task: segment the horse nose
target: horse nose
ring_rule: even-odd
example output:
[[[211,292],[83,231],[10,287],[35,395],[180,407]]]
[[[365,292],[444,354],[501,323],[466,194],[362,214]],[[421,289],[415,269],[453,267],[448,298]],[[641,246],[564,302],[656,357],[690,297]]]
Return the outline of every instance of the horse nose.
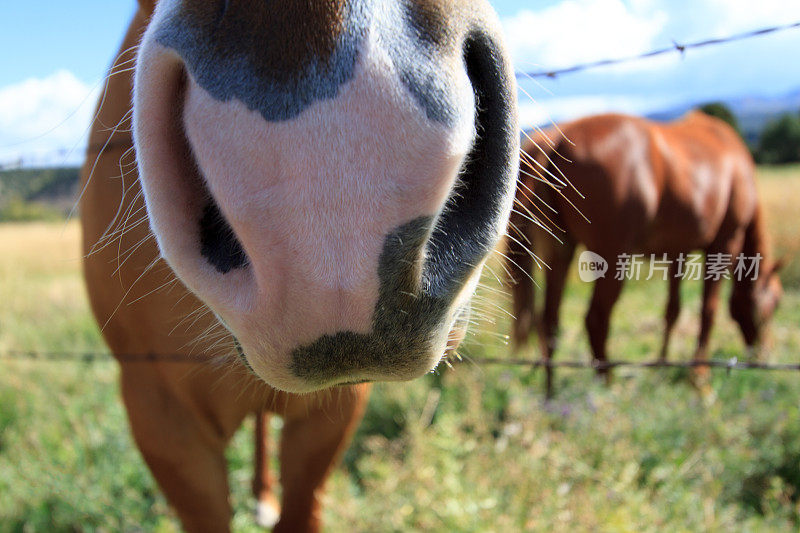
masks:
[[[316,385],[369,380],[407,380],[425,374],[438,364],[447,344],[448,329],[442,333],[442,328],[451,319],[448,311],[452,302],[447,298],[437,297],[428,290],[425,272],[425,249],[430,235],[431,217],[422,217],[398,228],[386,238],[378,267],[379,289],[373,312],[371,328],[368,333],[345,331],[320,336],[312,342],[298,346],[291,352],[289,365],[291,374]]]

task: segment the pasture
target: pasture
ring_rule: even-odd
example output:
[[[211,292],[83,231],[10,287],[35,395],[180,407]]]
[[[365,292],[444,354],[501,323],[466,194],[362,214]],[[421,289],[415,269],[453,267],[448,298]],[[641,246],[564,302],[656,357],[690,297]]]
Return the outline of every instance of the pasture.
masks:
[[[680,370],[619,370],[611,387],[604,387],[586,370],[557,370],[555,400],[543,403],[541,373],[520,368],[478,367],[469,362],[410,383],[376,385],[367,415],[342,465],[332,478],[325,499],[325,523],[329,531],[522,531],[796,530],[800,525],[800,373],[713,372],[718,401],[706,407]],[[117,389],[115,364],[1,359],[0,364],[0,531],[101,530],[178,531],[178,526],[132,443]],[[80,274],[79,227],[73,223],[0,224],[0,354],[18,350],[82,352],[105,350],[87,305]],[[659,348],[666,282],[628,282],[612,318],[611,359],[652,359]],[[796,200],[800,195],[800,166],[760,169],[759,182],[776,251],[798,256],[800,241]],[[800,258],[783,271],[785,295],[772,327],[770,361],[797,362],[800,357]],[[507,298],[485,289],[477,307],[485,319],[460,352],[469,360],[510,355],[498,335],[508,333]],[[252,424],[250,420],[234,439],[228,455],[236,531],[255,531],[251,516]],[[562,311],[563,333],[557,359],[588,359],[590,353],[582,325],[590,288],[572,273]],[[684,283],[684,305],[672,346],[671,359],[689,359],[697,333],[700,283]],[[727,358],[743,354],[739,333],[727,314],[727,297],[712,338],[712,357]],[[484,285],[496,287],[498,282],[487,272]],[[273,437],[281,423],[273,418]]]

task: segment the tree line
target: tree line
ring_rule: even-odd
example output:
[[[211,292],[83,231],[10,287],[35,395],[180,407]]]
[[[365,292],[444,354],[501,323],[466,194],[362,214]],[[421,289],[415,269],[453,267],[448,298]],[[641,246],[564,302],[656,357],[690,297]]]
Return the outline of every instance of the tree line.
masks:
[[[800,162],[800,112],[795,113],[787,113],[767,123],[756,143],[751,143],[749,147],[757,164],[784,164],[796,162]],[[729,124],[744,138],[737,118],[727,105],[719,102],[713,102],[701,106],[700,110],[710,115],[721,119]]]

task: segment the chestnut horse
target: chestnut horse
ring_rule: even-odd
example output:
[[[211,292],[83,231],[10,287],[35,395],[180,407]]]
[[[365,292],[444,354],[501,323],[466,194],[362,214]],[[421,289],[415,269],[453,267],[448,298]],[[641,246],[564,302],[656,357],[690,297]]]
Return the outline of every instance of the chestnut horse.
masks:
[[[227,531],[231,515],[224,449],[248,413],[257,413],[257,475],[254,487],[264,523],[279,517],[275,531],[318,530],[321,487],[352,435],[365,408],[370,380],[409,380],[432,370],[463,339],[471,297],[485,261],[505,230],[516,181],[519,147],[514,77],[494,13],[484,0],[380,0],[284,1],[141,0],[103,92],[91,133],[81,201],[85,275],[93,311],[121,367],[121,390],[136,444],[187,531]],[[279,508],[266,466],[265,422],[271,412],[284,417],[280,448],[282,504]]]
[[[757,279],[743,271],[734,277],[729,310],[740,327],[748,348],[756,345],[782,294],[777,265],[771,259],[754,177],[754,164],[748,150],[734,130],[725,123],[700,112],[692,112],[680,120],[665,125],[640,118],[611,114],[585,118],[535,136],[523,145],[523,161],[517,195],[518,209],[512,214],[511,225],[523,235],[509,241],[512,268],[514,309],[513,342],[517,348],[524,346],[537,323],[542,357],[549,362],[556,348],[560,305],[567,275],[576,245],[580,244],[608,261],[608,272],[597,280],[585,322],[595,362],[608,362],[606,348],[611,312],[626,279],[616,269],[627,261],[624,254],[654,254],[668,270],[669,288],[661,357],[666,358],[669,339],[680,310],[681,255],[700,249],[707,254],[722,254],[720,264],[736,265],[739,253],[748,270],[754,265],[749,259],[759,255]],[[708,344],[723,277],[710,272],[707,258],[702,275],[704,282],[700,331],[694,359],[700,362],[708,358]],[[545,262],[545,300],[542,315],[534,319],[534,284],[527,275],[533,267],[526,238]],[[539,223],[563,229],[562,244],[546,233]],[[693,378],[704,384],[709,367],[699,367]],[[552,368],[546,367],[547,393],[552,394]]]

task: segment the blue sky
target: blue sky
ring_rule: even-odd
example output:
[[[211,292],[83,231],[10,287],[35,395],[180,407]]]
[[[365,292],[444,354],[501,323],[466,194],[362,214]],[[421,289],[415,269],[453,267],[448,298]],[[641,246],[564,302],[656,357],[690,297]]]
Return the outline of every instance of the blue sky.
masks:
[[[72,1],[58,0],[26,0],[4,2],[3,15],[0,19],[0,48],[6,56],[2,62],[3,67],[0,71],[0,87],[34,77],[43,78],[60,69],[67,69],[85,82],[95,81],[101,76],[118,44],[133,11],[134,4],[133,0],[82,0]]]
[[[0,88],[33,77],[43,78],[60,69],[67,69],[85,82],[95,81],[102,75],[119,43],[134,10],[135,1],[131,0],[27,0],[6,2],[2,9],[3,16],[0,20],[0,50],[9,55],[2,60],[3,67],[0,71]],[[522,0],[500,0],[492,3],[501,16],[511,16],[530,5],[545,6],[556,4],[557,0],[538,1],[534,2]]]
[[[75,1],[29,0],[5,3],[0,20],[0,46],[3,56],[0,71],[0,164],[23,157],[30,163],[77,162],[98,87],[135,6],[133,0],[79,0]],[[493,0],[504,26],[518,70],[550,69],[603,58],[626,56],[669,45],[674,40],[682,42],[727,35],[771,25],[800,21],[800,0],[640,0]],[[683,60],[677,55],[537,82],[523,81],[522,120],[527,125],[610,110],[643,113],[683,103],[752,95],[781,95],[800,88],[800,30],[793,30],[753,40],[689,52]]]

